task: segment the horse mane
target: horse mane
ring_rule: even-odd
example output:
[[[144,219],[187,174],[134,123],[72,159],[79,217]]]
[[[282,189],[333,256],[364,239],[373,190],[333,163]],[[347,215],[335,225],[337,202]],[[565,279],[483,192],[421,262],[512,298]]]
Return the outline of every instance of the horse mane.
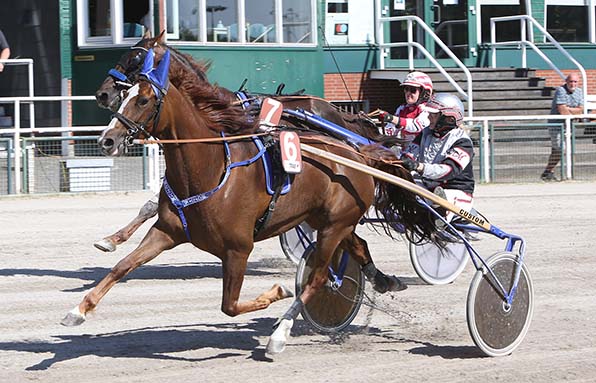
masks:
[[[181,67],[171,67],[172,77],[177,79],[178,86],[172,82],[172,85],[193,104],[196,110],[206,121],[208,127],[217,132],[236,134],[240,132],[249,134],[255,132],[258,127],[254,119],[250,116],[239,106],[231,105],[229,95],[222,92],[219,87],[206,81],[202,81],[194,74]]]
[[[170,50],[173,59],[170,69],[169,80],[176,88],[189,98],[199,111],[212,123],[208,125],[216,130],[231,133],[236,133],[240,131],[251,133],[257,128],[240,106],[230,106],[236,99],[235,94],[229,90],[209,82],[206,73],[212,67],[212,60],[198,60],[188,54],[183,53],[156,37],[143,39],[135,45],[147,48],[158,46],[165,50]],[[338,113],[339,117],[343,122],[342,126],[361,136],[377,142],[382,141],[385,136],[381,135],[373,121],[362,115],[345,112],[335,105],[322,98],[310,95],[291,95],[259,94],[258,98],[267,97],[289,100],[303,100],[307,99],[321,101],[333,108]]]
[[[191,55],[185,54],[161,41],[160,37],[142,39],[135,46],[149,49],[156,46],[169,51],[173,59],[169,70],[169,80],[176,89],[193,104],[196,110],[206,122],[207,126],[214,131],[233,134],[240,132],[253,133],[257,127],[254,122],[241,107],[233,106],[234,97],[232,93],[209,82],[206,75],[212,64],[211,60],[196,60]]]
[[[353,132],[361,136],[376,142],[381,141],[385,136],[379,133],[378,129],[375,123],[367,117],[359,114],[356,114],[343,111],[338,108],[338,112],[340,113],[341,117],[345,123],[346,127]]]
[[[212,65],[212,61],[207,59],[196,60],[190,55],[183,53],[176,49],[164,43],[160,43],[165,49],[169,49],[171,53],[173,58],[185,69],[192,72],[198,76],[200,80],[204,81],[208,81],[206,74]]]

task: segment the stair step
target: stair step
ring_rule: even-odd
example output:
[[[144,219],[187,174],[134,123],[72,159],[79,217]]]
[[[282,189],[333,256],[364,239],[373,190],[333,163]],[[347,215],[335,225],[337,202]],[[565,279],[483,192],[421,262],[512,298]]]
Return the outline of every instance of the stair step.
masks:
[[[550,111],[551,104],[549,100],[533,100],[529,99],[521,100],[502,100],[498,102],[494,100],[484,100],[474,97],[474,110],[520,110],[531,108],[529,109],[547,109]],[[464,106],[468,107],[467,106],[467,102],[464,102]]]
[[[535,77],[535,69],[505,68],[468,68],[472,77],[473,81],[480,79],[487,79],[491,80],[498,79],[525,78],[530,78]],[[392,76],[396,79],[403,79],[411,71],[408,69],[385,69],[381,70],[371,70],[371,77],[383,76],[385,78]],[[430,76],[433,82],[447,81],[441,72],[435,68],[422,68],[424,69],[419,69]],[[445,68],[451,77],[458,82],[462,81],[466,81],[466,75],[460,68]]]
[[[469,68],[472,78],[475,116],[532,115],[538,114],[543,115],[549,114],[554,93],[554,88],[545,86],[547,80],[536,76],[536,70],[532,69],[508,68]],[[440,92],[456,93],[455,88],[443,75],[437,68],[425,68],[421,70],[429,75],[433,81],[435,93]],[[370,71],[370,79],[384,79],[403,80],[410,71],[404,68]],[[465,92],[467,86],[466,75],[460,68],[444,68]]]

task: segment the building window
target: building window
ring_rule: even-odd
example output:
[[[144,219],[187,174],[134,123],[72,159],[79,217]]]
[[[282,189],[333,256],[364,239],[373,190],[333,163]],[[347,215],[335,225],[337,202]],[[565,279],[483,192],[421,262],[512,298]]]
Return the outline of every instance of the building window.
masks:
[[[518,15],[522,15],[526,13],[525,6],[518,1],[512,4],[507,4],[481,3],[480,13],[481,19],[481,43],[489,43],[491,38],[491,28],[490,19],[494,17],[498,17]],[[520,20],[496,23],[496,42],[511,41],[519,41],[521,38],[521,33]]]
[[[204,44],[224,44],[231,43],[251,45],[256,44],[315,44],[315,0],[166,0],[167,37],[170,42],[196,42]]]
[[[77,38],[79,47],[93,47],[111,45],[128,45],[139,40],[147,30],[152,30],[152,1],[145,0],[77,0]]]
[[[276,39],[275,18],[276,14],[275,9],[275,0],[245,0],[246,14],[247,42],[252,43],[273,43],[277,42]]]
[[[92,38],[95,37],[102,37],[111,36],[110,7],[110,0],[89,0],[88,5],[88,11],[87,26],[88,24],[87,35]]]
[[[290,43],[314,43],[313,21],[312,2],[297,0],[283,0],[283,13],[282,17],[283,21],[283,33],[284,41]]]
[[[559,42],[589,42],[589,24],[588,17],[589,7],[581,5],[568,5],[546,4],[546,24],[548,32]]]

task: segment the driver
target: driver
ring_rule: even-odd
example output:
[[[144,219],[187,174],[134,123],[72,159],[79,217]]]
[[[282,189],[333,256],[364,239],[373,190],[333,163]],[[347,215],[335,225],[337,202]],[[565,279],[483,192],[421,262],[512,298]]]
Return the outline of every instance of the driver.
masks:
[[[385,111],[380,111],[379,117],[385,124],[383,133],[388,136],[394,136],[405,141],[407,143],[411,142],[425,127],[429,125],[428,113],[425,109],[425,104],[429,99],[433,92],[433,85],[432,81],[428,75],[419,71],[415,71],[408,74],[401,84],[403,88],[406,103],[399,106],[393,115]]]
[[[401,159],[404,167],[419,176],[422,183],[426,188],[455,205],[468,211],[472,210],[474,188],[475,184],[472,165],[473,151],[472,140],[462,128],[464,106],[456,95],[445,93],[436,93],[428,102],[425,109],[429,114],[430,125],[423,130],[411,143],[403,153]],[[453,218],[454,214],[449,212],[446,218],[448,222]]]

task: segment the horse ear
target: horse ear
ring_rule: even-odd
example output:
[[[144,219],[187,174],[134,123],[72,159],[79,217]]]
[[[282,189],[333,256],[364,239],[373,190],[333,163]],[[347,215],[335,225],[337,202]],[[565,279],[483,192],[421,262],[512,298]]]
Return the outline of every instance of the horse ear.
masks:
[[[148,29],[144,32],[142,39],[149,39],[153,36],[151,36],[151,31],[152,30]]]
[[[156,37],[156,41],[161,44],[165,44],[165,34],[166,30],[165,29]]]

